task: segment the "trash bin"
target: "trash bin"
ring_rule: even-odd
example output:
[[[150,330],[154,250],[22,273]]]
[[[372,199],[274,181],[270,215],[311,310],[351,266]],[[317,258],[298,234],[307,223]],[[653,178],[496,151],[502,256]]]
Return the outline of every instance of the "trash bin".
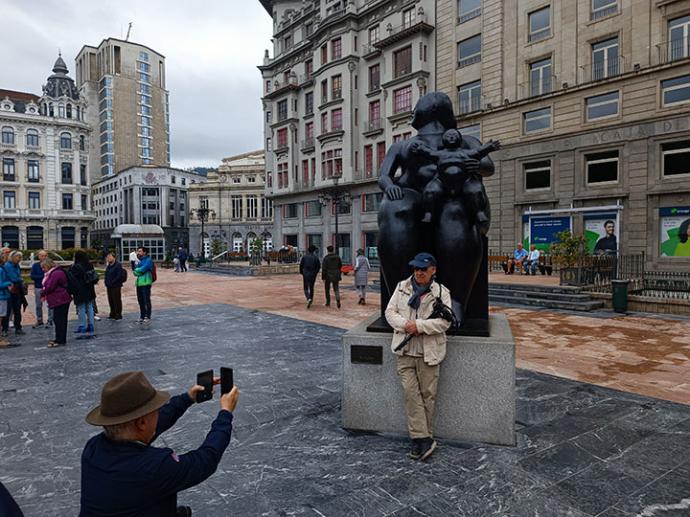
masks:
[[[629,280],[612,280],[612,302],[613,310],[618,313],[626,313],[628,308],[628,292]]]

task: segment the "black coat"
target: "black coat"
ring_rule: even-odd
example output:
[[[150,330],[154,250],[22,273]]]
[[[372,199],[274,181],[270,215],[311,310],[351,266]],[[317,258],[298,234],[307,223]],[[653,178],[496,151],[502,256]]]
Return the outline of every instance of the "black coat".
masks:
[[[341,275],[342,261],[340,257],[334,253],[329,253],[323,258],[322,269],[322,279],[327,280],[331,282],[339,282],[341,279]]]
[[[115,261],[114,263],[110,264],[106,267],[105,278],[105,286],[108,288],[118,288],[122,287],[123,283],[123,269],[121,263]]]
[[[300,262],[299,269],[300,273],[306,278],[311,280],[316,279],[321,266],[321,264],[317,256],[313,253],[309,253],[302,257]]]
[[[89,263],[83,265],[79,263],[74,263],[69,270],[75,281],[76,292],[72,294],[76,305],[87,303],[96,299],[95,286],[87,282],[86,277],[86,272],[94,269],[93,265]]]

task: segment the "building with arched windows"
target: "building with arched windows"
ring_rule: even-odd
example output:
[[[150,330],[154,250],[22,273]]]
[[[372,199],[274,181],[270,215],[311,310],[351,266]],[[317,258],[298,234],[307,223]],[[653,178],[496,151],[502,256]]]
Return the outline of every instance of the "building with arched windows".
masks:
[[[62,58],[58,58],[40,96],[30,93],[0,89],[0,159],[3,174],[0,178],[0,242],[13,248],[30,249],[48,248],[56,250],[89,246],[89,230],[95,214],[91,211],[88,148],[90,129],[84,119],[85,106]]]

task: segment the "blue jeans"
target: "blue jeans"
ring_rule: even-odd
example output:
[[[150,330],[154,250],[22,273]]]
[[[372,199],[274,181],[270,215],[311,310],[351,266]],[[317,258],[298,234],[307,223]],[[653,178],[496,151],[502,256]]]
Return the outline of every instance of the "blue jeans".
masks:
[[[77,305],[77,310],[79,322],[79,326],[83,333],[87,333],[94,334],[94,313],[93,300],[85,303]]]

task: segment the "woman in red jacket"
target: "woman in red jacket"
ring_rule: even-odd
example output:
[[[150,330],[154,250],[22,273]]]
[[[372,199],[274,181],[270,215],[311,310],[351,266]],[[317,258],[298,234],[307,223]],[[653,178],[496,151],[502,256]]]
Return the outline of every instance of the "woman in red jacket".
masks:
[[[46,274],[43,280],[42,296],[47,302],[49,309],[52,309],[54,314],[53,319],[55,327],[55,339],[48,342],[48,348],[64,346],[66,342],[68,313],[71,300],[71,296],[68,291],[68,281],[67,276],[64,271],[53,262],[50,258],[47,258],[40,264]]]

